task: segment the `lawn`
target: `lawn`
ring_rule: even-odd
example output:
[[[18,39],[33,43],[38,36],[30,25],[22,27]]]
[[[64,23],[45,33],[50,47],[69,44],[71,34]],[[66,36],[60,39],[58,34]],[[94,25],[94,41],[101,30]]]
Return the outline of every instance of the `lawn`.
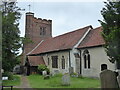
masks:
[[[2,81],[2,85],[5,86],[16,86],[20,85],[20,77],[21,76],[17,75],[12,76],[15,78],[12,80],[6,80]]]
[[[100,87],[100,81],[98,79],[88,78],[82,77],[84,78],[71,77],[70,80],[71,81],[70,84],[71,82],[70,86],[62,86],[61,84],[62,76],[58,75],[50,78],[51,79],[44,80],[43,76],[39,75],[32,75],[28,76],[28,79],[32,88],[96,88]]]

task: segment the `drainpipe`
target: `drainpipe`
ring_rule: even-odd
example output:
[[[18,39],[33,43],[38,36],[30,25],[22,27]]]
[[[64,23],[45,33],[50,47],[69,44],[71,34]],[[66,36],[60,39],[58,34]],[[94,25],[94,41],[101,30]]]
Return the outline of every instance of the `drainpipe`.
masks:
[[[82,74],[82,61],[81,54],[81,50],[78,49],[80,54],[80,58],[79,56],[80,60],[80,74]]]
[[[70,50],[69,52],[69,68],[71,68],[71,61],[70,54]]]
[[[70,53],[70,49],[69,51],[69,74],[71,74],[71,62]]]

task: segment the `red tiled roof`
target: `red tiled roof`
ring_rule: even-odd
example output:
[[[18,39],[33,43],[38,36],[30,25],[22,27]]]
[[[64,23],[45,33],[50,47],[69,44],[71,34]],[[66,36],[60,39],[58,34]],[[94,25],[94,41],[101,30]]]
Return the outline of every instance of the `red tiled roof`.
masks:
[[[30,64],[30,66],[38,66],[40,64],[45,64],[45,63],[42,56],[28,56],[28,60]]]
[[[91,26],[89,26],[82,28],[68,33],[52,38],[48,39],[44,41],[35,49],[30,53],[29,54],[29,55],[36,54],[44,53],[54,51],[63,50],[68,49],[72,49],[75,44],[77,44],[77,43],[82,37],[89,28],[91,28]]]
[[[82,48],[95,46],[104,45],[105,43],[105,42],[101,34],[102,30],[102,27],[99,27],[95,29],[92,29],[86,37],[81,43],[78,47],[78,48]]]

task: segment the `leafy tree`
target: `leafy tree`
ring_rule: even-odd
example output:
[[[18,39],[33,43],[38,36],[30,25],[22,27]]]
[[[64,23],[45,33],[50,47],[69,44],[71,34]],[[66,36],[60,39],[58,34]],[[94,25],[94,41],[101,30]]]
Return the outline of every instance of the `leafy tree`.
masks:
[[[20,46],[21,48],[22,41],[20,37],[20,31],[18,27],[19,25],[19,20],[21,16],[20,10],[21,10],[20,8],[16,6],[16,2],[5,2],[2,8],[2,68],[6,71],[12,71],[13,68],[18,62],[16,58],[17,58],[17,56]]]
[[[103,17],[103,21],[99,20],[103,28],[103,30],[102,34],[104,39],[106,43],[105,45],[105,49],[107,53],[107,54],[109,57],[110,62],[114,63],[116,60],[117,66],[117,68],[120,69],[120,1],[118,2],[113,2],[107,1],[109,2],[105,2],[105,8],[102,9],[101,13]]]

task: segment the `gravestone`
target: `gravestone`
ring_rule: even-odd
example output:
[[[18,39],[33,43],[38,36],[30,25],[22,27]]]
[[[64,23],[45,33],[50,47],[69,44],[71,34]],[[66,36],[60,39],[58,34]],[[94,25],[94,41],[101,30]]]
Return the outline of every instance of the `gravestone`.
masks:
[[[71,74],[75,73],[73,71],[73,67],[70,67],[69,69],[69,73]]]
[[[71,85],[70,84],[70,75],[67,73],[65,73],[62,77],[62,85],[67,86]]]
[[[100,73],[101,87],[102,88],[118,88],[117,78],[114,72],[110,70],[104,70]]]
[[[16,74],[20,74],[20,65],[16,65],[13,69],[13,73]]]
[[[119,87],[120,89],[120,75],[118,75],[117,79]]]
[[[45,76],[47,75],[47,71],[42,71],[42,75]]]

